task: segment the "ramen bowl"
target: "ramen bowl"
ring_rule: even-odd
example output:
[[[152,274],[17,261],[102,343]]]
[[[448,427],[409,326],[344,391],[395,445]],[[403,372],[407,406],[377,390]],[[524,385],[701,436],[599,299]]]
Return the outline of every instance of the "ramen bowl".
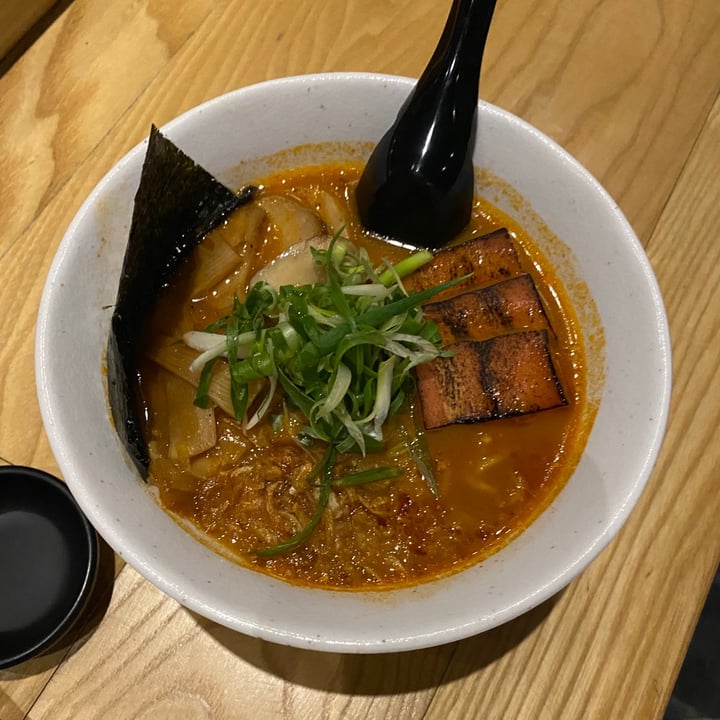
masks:
[[[139,144],[117,163],[87,198],[64,236],[47,278],[38,320],[36,358],[39,399],[46,429],[58,464],[76,500],[98,531],[120,556],[156,586],[189,609],[239,632],[279,643],[318,650],[366,653],[416,649],[453,641],[482,632],[517,617],[558,592],[595,558],[622,526],[639,497],[656,459],[666,423],[670,385],[670,354],[667,324],[660,293],[643,249],[617,205],[583,167],[550,139],[517,117],[489,104],[479,103],[475,157],[478,191],[521,223],[560,272],[576,310],[586,343],[589,404],[595,418],[584,452],[572,476],[547,509],[518,537],[487,559],[460,572],[424,584],[383,591],[333,591],[290,584],[231,562],[186,532],[163,511],[129,459],[111,421],[104,362],[107,339],[146,143]],[[167,137],[231,188],[273,169],[366,154],[391,124],[414,83],[411,79],[369,74],[322,74],[280,79],[237,90],[193,109],[161,128]]]

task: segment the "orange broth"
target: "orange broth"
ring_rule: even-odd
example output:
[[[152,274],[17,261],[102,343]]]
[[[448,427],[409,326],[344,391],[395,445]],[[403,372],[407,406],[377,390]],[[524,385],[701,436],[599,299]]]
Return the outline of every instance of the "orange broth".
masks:
[[[281,248],[273,227],[266,223],[261,229],[261,240],[244,251],[240,266],[212,290],[197,298],[188,290],[199,260],[192,258],[159,302],[147,325],[146,357],[139,366],[151,456],[150,476],[165,509],[204,542],[241,564],[299,584],[339,589],[380,589],[423,582],[457,571],[490,556],[526,528],[551,501],[567,481],[579,459],[590,427],[584,409],[586,381],[584,357],[578,324],[560,279],[545,261],[532,239],[510,218],[482,199],[476,201],[471,224],[458,238],[459,242],[504,226],[513,234],[525,271],[532,275],[552,326],[551,351],[569,405],[540,413],[479,423],[454,425],[425,432],[438,481],[439,497],[435,497],[420,476],[397,431],[397,421],[389,420],[385,452],[339,457],[338,471],[397,463],[404,471],[403,477],[362,486],[336,489],[319,525],[304,545],[284,555],[261,558],[252,552],[287,539],[307,522],[314,511],[317,490],[304,480],[323,448],[300,446],[294,435],[302,423],[295,412],[278,398],[267,418],[250,431],[217,407],[214,412],[218,442],[201,454],[168,458],[169,438],[183,411],[173,414],[179,396],[192,403],[192,385],[176,378],[149,359],[158,342],[175,342],[188,329],[202,329],[219,316],[233,285],[241,298],[248,288],[237,283],[276,256]],[[362,170],[360,164],[348,163],[303,168],[267,177],[261,184],[262,195],[288,195],[312,207],[319,187],[340,199],[350,219],[344,235],[368,251],[373,261],[402,259],[409,251],[364,233],[352,209],[352,188]],[[206,239],[229,237],[236,231],[234,215]]]

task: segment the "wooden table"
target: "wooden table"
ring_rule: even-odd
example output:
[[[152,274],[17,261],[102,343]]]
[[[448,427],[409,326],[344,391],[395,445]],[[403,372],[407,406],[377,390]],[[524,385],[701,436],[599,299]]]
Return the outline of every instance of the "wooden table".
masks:
[[[716,0],[566,0],[499,0],[481,83],[482,96],[534,123],[579,158],[616,198],[647,250],[664,293],[674,344],[674,392],[667,438],[649,485],[627,525],[597,561],[563,592],[534,611],[482,636],[429,650],[367,657],[317,653],[285,648],[232,633],[185,610],[119,562],[104,589],[112,594],[101,618],[72,647],[0,673],[0,719],[5,720],[323,718],[641,719],[661,717],[720,555],[720,370],[720,95],[720,3]],[[266,3],[243,0],[74,0],[0,80],[0,456],[58,472],[42,427],[34,386],[33,357],[35,320],[44,279],[63,232],[87,193],[120,156],[147,134],[151,121],[160,124],[202,101],[239,86],[279,76],[320,71],[365,70],[417,76],[432,51],[449,6],[449,0],[274,0]]]
[[[54,4],[54,0],[4,0],[0,7],[0,61],[10,53],[15,58],[26,44],[19,43],[22,38],[35,34],[42,29],[37,28],[35,32],[30,32],[37,21],[47,15],[48,11]],[[16,48],[16,52],[10,52]],[[16,47],[21,44],[23,47]]]

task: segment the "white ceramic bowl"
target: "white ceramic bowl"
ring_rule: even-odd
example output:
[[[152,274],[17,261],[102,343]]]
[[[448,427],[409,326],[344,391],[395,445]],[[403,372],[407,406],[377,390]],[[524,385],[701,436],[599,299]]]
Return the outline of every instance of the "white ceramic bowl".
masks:
[[[521,221],[547,227],[563,241],[545,250],[571,274],[569,285],[581,318],[599,318],[605,337],[589,355],[591,391],[601,404],[578,469],[553,503],[522,535],[490,559],[453,576],[413,588],[382,592],[337,592],[296,587],[226,561],[186,533],[159,508],[127,460],[110,421],[103,368],[105,346],[145,145],[141,144],[119,161],[85,201],[64,237],[49,274],[39,313],[36,359],[39,399],[48,436],[63,474],[79,504],[108,543],[148,580],[190,609],[240,632],[297,647],[350,652],[375,652],[414,649],[448,642],[487,630],[521,614],[556,593],[582,571],[618,531],[634,505],[654,464],[665,427],[670,389],[670,346],[661,296],[641,245],[613,200],[577,162],[544,135],[508,112],[480,103],[475,163],[510,183],[535,210]],[[336,141],[333,152],[347,152],[346,142],[376,141],[390,124],[414,82],[403,78],[363,74],[327,74],[283,79],[241,89],[197,107],[165,126],[162,131],[198,162],[229,184],[239,185],[238,163],[306,143]],[[493,198],[513,212],[512,198]],[[585,329],[598,341],[597,327]]]

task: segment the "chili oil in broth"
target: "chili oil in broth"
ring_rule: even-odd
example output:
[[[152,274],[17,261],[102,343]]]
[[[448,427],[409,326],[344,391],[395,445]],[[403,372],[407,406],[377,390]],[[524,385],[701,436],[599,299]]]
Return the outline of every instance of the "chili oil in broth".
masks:
[[[325,449],[319,444],[306,448],[295,439],[303,422],[279,396],[261,424],[245,432],[241,423],[216,407],[214,412],[216,441],[211,449],[193,455],[192,442],[173,444],[173,433],[192,437],[194,386],[151,361],[159,343],[177,343],[186,330],[201,330],[226,312],[234,291],[242,301],[250,277],[284,249],[275,228],[264,220],[254,241],[237,245],[241,259],[224,280],[200,296],[193,296],[192,280],[208,257],[198,253],[182,268],[175,282],[161,297],[146,327],[143,356],[138,369],[147,419],[145,431],[151,452],[150,478],[166,511],[210,546],[244,565],[299,584],[344,589],[379,589],[423,582],[454,572],[488,557],[525,529],[561,489],[579,460],[589,429],[582,413],[585,384],[582,344],[575,316],[560,281],[529,236],[509,217],[480,198],[476,200],[471,225],[456,239],[460,242],[504,226],[513,234],[525,270],[532,275],[554,332],[550,334],[553,360],[568,402],[567,406],[529,415],[471,424],[458,424],[426,432],[440,492],[436,498],[421,477],[397,430],[397,417],[387,423],[385,452],[339,456],[336,473],[396,463],[404,470],[402,477],[361,486],[334,489],[320,524],[304,545],[283,555],[260,558],[252,552],[284,541],[306,525],[315,510],[317,490],[304,479]],[[343,235],[366,249],[374,261],[402,259],[409,251],[370,236],[361,227],[352,209],[353,187],[363,167],[349,163],[302,168],[269,176],[260,184],[260,195],[287,195],[316,210],[319,191],[330,193],[341,205],[348,221]],[[236,213],[204,240],[206,247],[244,231],[246,221]],[[420,413],[417,399],[412,412]]]

